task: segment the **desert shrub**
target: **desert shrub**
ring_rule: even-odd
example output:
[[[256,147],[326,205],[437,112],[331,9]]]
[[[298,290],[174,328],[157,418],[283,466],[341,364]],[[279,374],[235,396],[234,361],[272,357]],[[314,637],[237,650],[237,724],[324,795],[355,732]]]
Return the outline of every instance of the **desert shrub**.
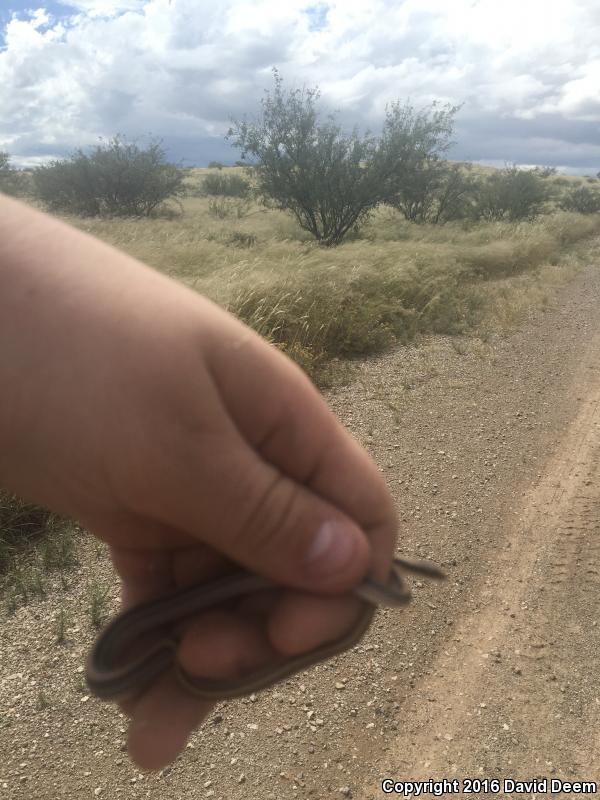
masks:
[[[208,195],[245,198],[249,196],[250,192],[250,183],[239,175],[223,175],[216,173],[205,175],[200,187],[199,194],[204,195]]]
[[[567,246],[592,235],[597,234],[600,228],[600,218],[590,215],[583,215],[572,212],[557,212],[543,221],[543,228],[555,238],[557,243],[557,249]]]
[[[0,152],[0,191],[6,194],[15,196],[27,193],[28,183],[26,176],[20,171],[14,168],[10,163],[10,155],[6,152]]]
[[[118,136],[106,144],[99,145],[88,155],[79,149],[69,159],[55,161],[34,171],[34,183],[36,196],[47,205],[50,210],[84,216],[150,216],[165,200],[182,196],[185,192],[183,184],[184,174],[181,169],[165,161],[165,153],[158,142],[153,142],[144,150]]]
[[[438,224],[471,216],[475,183],[473,178],[471,165],[451,164],[441,159],[427,158],[404,178],[394,199],[387,203],[402,213],[406,220],[421,224],[427,223]]]
[[[529,171],[543,179],[556,176],[557,174],[557,167],[542,166],[538,166]]]
[[[480,179],[474,187],[474,196],[473,213],[476,219],[491,221],[506,220],[510,221],[525,220],[532,220],[541,214],[552,193],[550,182],[534,170],[519,169],[515,164]]]
[[[426,157],[433,158],[447,147],[455,109],[450,108],[416,113],[411,106],[393,102],[388,109],[381,139],[366,134],[362,139],[355,128],[351,135],[344,135],[331,114],[326,122],[319,122],[315,102],[319,96],[319,90],[295,90],[286,95],[282,88],[282,80],[275,68],[275,92],[262,100],[262,117],[256,122],[234,121],[226,137],[241,150],[244,160],[249,153],[255,161],[253,165],[257,196],[269,207],[291,212],[302,229],[307,231],[324,246],[338,245],[350,231],[357,231],[380,202],[393,200],[402,181],[415,165],[420,165]]]
[[[592,189],[586,186],[580,186],[565,193],[559,203],[561,209],[568,211],[584,214],[600,213],[600,191],[596,189]]]

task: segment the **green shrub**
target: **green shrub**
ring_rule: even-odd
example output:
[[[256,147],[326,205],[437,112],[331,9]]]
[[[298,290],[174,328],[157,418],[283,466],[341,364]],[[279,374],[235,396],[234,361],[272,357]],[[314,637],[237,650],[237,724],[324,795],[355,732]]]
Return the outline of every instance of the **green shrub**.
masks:
[[[208,195],[247,198],[250,193],[250,183],[238,175],[222,175],[217,173],[213,173],[205,176],[202,182],[198,194]]]
[[[559,204],[563,210],[584,214],[600,213],[600,191],[596,189],[592,189],[586,186],[581,186],[570,190],[564,195]]]
[[[319,96],[319,89],[284,92],[279,72],[274,68],[275,92],[262,100],[262,116],[256,123],[234,120],[226,138],[233,138],[232,145],[242,150],[243,159],[249,153],[252,157],[257,196],[269,207],[291,212],[300,226],[324,246],[338,245],[351,231],[355,233],[381,202],[392,203],[403,183],[428,159],[433,160],[448,148],[456,107],[436,108],[416,113],[410,105],[397,102],[387,109],[382,136],[378,139],[368,134],[361,138],[355,128],[351,135],[345,135],[330,114],[326,122],[319,122],[315,102]]]
[[[403,214],[406,220],[420,224],[428,223],[437,224],[465,218],[472,214],[473,194],[476,183],[471,174],[473,166],[466,164],[450,164],[444,160],[427,158],[406,175],[395,197],[389,204]]]
[[[8,195],[15,196],[26,194],[28,186],[27,178],[24,173],[15,169],[10,163],[10,155],[6,152],[0,152],[0,191]]]
[[[220,162],[215,161],[211,161],[208,165],[208,168],[214,168],[220,170],[224,169],[224,165]]]
[[[105,145],[98,145],[88,156],[79,150],[67,160],[55,161],[34,171],[34,183],[36,196],[53,211],[74,214],[80,216],[134,217],[149,216],[167,199],[182,196],[185,192],[183,184],[184,174],[181,169],[165,161],[165,152],[156,141],[143,150],[134,143],[129,144],[118,136]]]
[[[475,218],[490,221],[508,220],[506,221],[532,220],[541,214],[552,193],[551,184],[539,171],[519,169],[515,164],[480,179],[474,189],[474,198],[473,213]]]

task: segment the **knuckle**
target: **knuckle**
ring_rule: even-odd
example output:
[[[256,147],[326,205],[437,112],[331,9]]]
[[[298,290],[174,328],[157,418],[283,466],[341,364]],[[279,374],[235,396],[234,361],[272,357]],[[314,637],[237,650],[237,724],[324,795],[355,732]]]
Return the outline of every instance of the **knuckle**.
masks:
[[[282,532],[286,531],[286,538],[289,538],[291,531],[295,529],[294,519],[297,515],[297,491],[293,484],[281,474],[277,473],[254,502],[250,512],[238,530],[236,535],[238,550],[258,561],[266,555],[272,557],[273,553],[282,550]]]

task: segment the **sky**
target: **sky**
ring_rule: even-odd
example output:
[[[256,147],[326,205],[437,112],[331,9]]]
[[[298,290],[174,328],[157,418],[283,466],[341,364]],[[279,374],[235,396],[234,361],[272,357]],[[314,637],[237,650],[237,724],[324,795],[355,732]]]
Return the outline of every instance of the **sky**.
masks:
[[[333,110],[344,130],[380,134],[387,103],[408,101],[419,110],[435,101],[460,105],[450,158],[500,166],[506,163],[553,166],[569,174],[596,174],[600,169],[600,0],[419,0],[165,0],[0,0],[0,150],[9,151],[16,166],[36,165],[121,134],[142,142],[161,138],[169,159],[187,166],[204,165],[213,160],[232,163],[241,156],[224,138],[232,120],[258,115],[264,91],[274,89],[272,68],[278,68],[285,89],[320,87],[318,106],[324,117]]]

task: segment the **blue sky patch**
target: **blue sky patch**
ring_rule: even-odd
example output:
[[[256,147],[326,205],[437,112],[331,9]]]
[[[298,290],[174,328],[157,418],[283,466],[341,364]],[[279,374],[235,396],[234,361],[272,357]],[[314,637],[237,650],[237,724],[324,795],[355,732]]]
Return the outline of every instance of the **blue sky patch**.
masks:
[[[32,0],[9,0],[8,8],[0,7],[0,49],[5,43],[5,32],[6,26],[15,13],[19,19],[27,20],[36,9],[43,8],[54,21],[72,14],[77,13],[77,9],[67,3],[60,2],[57,0]]]
[[[327,16],[329,9],[327,4],[322,3],[306,8],[305,12],[308,16],[310,21],[309,26],[309,31],[316,31],[321,30],[327,26]]]

